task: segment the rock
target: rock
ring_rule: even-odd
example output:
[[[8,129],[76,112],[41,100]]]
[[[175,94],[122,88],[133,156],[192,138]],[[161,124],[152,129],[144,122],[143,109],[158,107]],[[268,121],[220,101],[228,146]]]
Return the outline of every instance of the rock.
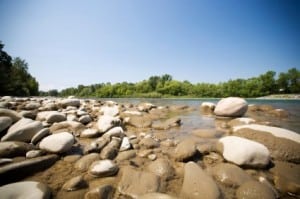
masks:
[[[142,116],[142,112],[133,110],[132,111],[128,110],[127,110],[122,113],[125,115],[129,115]]]
[[[23,110],[19,112],[19,114],[22,118],[23,117],[35,120],[37,116],[37,111],[36,110],[32,111],[29,111]]]
[[[123,194],[129,196],[133,198],[138,198],[139,195],[142,195],[148,193],[155,192],[159,192],[160,190],[160,181],[159,177],[152,173],[148,172],[142,172],[127,166],[121,169],[121,179],[118,185],[118,191]]]
[[[275,165],[271,170],[274,176],[274,179],[275,187],[282,192],[287,193],[292,193],[298,195],[300,194],[300,165],[298,164],[289,163],[285,162],[275,161],[274,163]]]
[[[27,159],[39,157],[43,155],[45,153],[41,150],[31,150],[26,153],[26,157]]]
[[[275,199],[275,195],[271,189],[267,186],[259,182],[255,181],[248,181],[242,185],[237,189],[236,194],[237,199],[255,199],[259,198],[268,199]]]
[[[34,146],[31,145],[27,143],[15,141],[9,141],[5,142],[0,142],[0,158],[10,158],[18,156],[23,156],[30,150],[34,149]]]
[[[137,108],[139,111],[145,112],[149,112],[152,108],[156,108],[156,106],[150,103],[141,103],[143,104],[139,104]]]
[[[143,138],[139,143],[139,145],[147,149],[151,149],[154,148],[159,147],[159,142],[150,137],[145,137],[147,138]]]
[[[102,137],[110,139],[113,137],[117,137],[122,138],[124,136],[124,132],[122,128],[123,127],[113,127],[113,128],[109,130],[105,133],[104,133]]]
[[[14,123],[21,119],[20,115],[15,111],[9,109],[1,108],[0,109],[0,116],[6,116],[11,118],[13,122]]]
[[[214,111],[216,105],[214,103],[210,102],[203,102],[200,107],[201,112],[205,114],[212,114]]]
[[[296,163],[300,163],[300,149],[299,145],[300,143],[300,139],[299,135],[295,132],[285,129],[280,128],[254,124],[239,126],[233,128],[233,135],[246,138],[264,144],[269,150],[273,159],[283,161],[287,161]]]
[[[36,144],[45,137],[50,134],[50,132],[49,128],[44,128],[42,129],[33,136],[31,140],[31,143]]]
[[[80,135],[80,137],[87,138],[93,138],[99,136],[99,131],[96,129],[86,129],[82,131]]]
[[[118,115],[119,114],[119,110],[118,106],[114,105],[115,106],[102,106],[100,109],[100,113],[104,115],[111,116],[113,117]]]
[[[222,133],[218,131],[215,129],[195,129],[197,130],[193,130],[192,133],[193,135],[203,138],[218,138],[222,136]]]
[[[32,110],[37,109],[42,105],[38,102],[28,102],[30,103],[26,104],[24,108],[27,110]]]
[[[177,198],[166,194],[155,192],[153,193],[149,193],[139,196],[138,199],[177,199]]]
[[[233,187],[237,187],[248,181],[252,180],[251,176],[239,167],[232,164],[226,163],[221,163],[212,168],[212,173],[215,179],[227,186]]]
[[[147,170],[159,176],[163,179],[168,180],[170,180],[175,174],[174,168],[172,167],[170,162],[166,159],[162,159],[160,158],[152,162],[147,166]]]
[[[215,199],[220,198],[221,196],[220,192],[216,184],[211,177],[204,172],[203,169],[193,162],[187,162],[189,163],[185,164],[184,171],[184,176],[182,188],[180,194],[181,198],[192,199]]]
[[[174,160],[181,161],[185,161],[192,158],[197,152],[196,146],[194,141],[190,139],[185,139],[177,145],[173,154],[171,155],[176,159]]]
[[[89,191],[85,194],[84,199],[113,199],[114,189],[114,187],[110,185],[100,185],[102,186],[93,189]]]
[[[50,188],[46,185],[42,183],[33,181],[22,181],[24,182],[19,182],[5,185],[0,187],[0,194],[2,199],[10,199],[14,198],[16,199],[20,198],[25,199],[50,199],[51,197],[51,192]]]
[[[232,127],[237,126],[239,126],[249,124],[251,124],[257,121],[253,120],[255,119],[243,117],[241,118],[236,118],[232,120],[227,124]]]
[[[134,150],[129,150],[127,151],[119,152],[116,158],[116,161],[120,162],[126,160],[128,160],[132,158],[136,157],[136,151]]]
[[[227,161],[232,162],[238,165],[242,166],[249,166],[253,167],[258,168],[266,167],[269,163],[270,159],[270,154],[268,149],[263,145],[257,142],[235,136],[229,136],[219,139],[219,143],[223,144],[222,145],[221,147],[219,144],[219,150],[223,156]]]
[[[80,101],[79,99],[75,99],[71,98],[73,99],[64,99],[60,101],[61,106],[64,108],[68,107],[66,106],[70,106],[79,107],[80,105]]]
[[[4,130],[8,128],[12,123],[12,119],[11,118],[6,116],[2,116],[1,118],[0,116],[0,133]]]
[[[92,118],[88,115],[85,115],[81,116],[78,120],[79,122],[83,124],[87,124],[91,122],[92,120]]]
[[[276,117],[282,118],[286,118],[290,115],[289,114],[286,110],[280,109],[277,109],[270,111],[269,114]]]
[[[65,114],[55,111],[51,111],[48,115],[47,113],[46,119],[45,117],[47,123],[52,123],[65,121],[66,119],[66,118]]]
[[[7,158],[0,158],[0,166],[10,163],[14,162],[13,161],[13,159]]]
[[[97,124],[99,132],[102,133],[103,133],[116,126],[120,124],[120,122],[121,122],[119,118],[113,117],[108,115],[104,115],[100,117],[99,118]]]
[[[130,118],[128,122],[128,124],[136,128],[150,128],[152,124],[152,119],[150,117],[144,116],[134,116],[130,117]]]
[[[113,137],[111,141],[108,145],[103,148],[100,154],[100,158],[103,159],[111,159],[111,160],[115,158],[117,155],[119,151],[119,149],[121,142],[120,138]]]
[[[124,137],[122,140],[121,146],[120,147],[120,151],[125,151],[131,148],[131,144],[128,137]]]
[[[73,135],[67,132],[61,132],[63,133],[59,133],[48,136],[43,139],[40,143],[39,148],[49,152],[56,153],[61,153],[66,152],[71,149],[72,145],[74,144],[75,140]]]
[[[110,139],[102,137],[99,138],[95,141],[91,142],[90,145],[86,146],[84,149],[84,154],[95,152],[99,153],[110,141]]]
[[[83,172],[87,171],[90,165],[95,161],[100,159],[100,157],[98,153],[92,153],[88,154],[82,157],[75,163],[74,168],[78,169],[78,170]]]
[[[7,132],[1,139],[1,141],[17,141],[30,142],[33,136],[43,128],[42,123],[38,121],[30,120],[32,119],[23,118],[21,119],[10,127]]]
[[[246,112],[248,107],[247,103],[244,99],[236,97],[227,97],[229,98],[225,98],[219,101],[216,106],[214,111],[215,115],[219,116],[230,117],[239,117],[243,116]]]
[[[58,160],[58,156],[53,154],[52,155],[48,155],[36,158],[25,160],[21,162],[11,163],[11,164],[0,167],[0,185],[5,184],[12,182],[17,181],[23,178],[24,177],[29,176],[39,171],[41,171],[51,166]]]
[[[87,187],[87,184],[84,179],[82,175],[80,175],[75,177],[74,177],[70,179],[63,185],[62,189],[66,191],[74,191]]]
[[[119,169],[118,167],[113,161],[109,160],[99,160],[94,162],[93,162],[91,166],[89,168],[89,174],[96,177],[102,177],[113,176],[117,173]]]
[[[181,125],[181,119],[176,117],[172,118],[171,118],[163,122],[157,122],[152,124],[152,128],[159,130],[165,130],[169,129],[173,127],[176,127]]]
[[[61,132],[72,132],[76,135],[80,135],[81,132],[87,128],[81,123],[74,121],[62,121],[64,122],[55,123],[50,127],[50,131],[54,133]]]

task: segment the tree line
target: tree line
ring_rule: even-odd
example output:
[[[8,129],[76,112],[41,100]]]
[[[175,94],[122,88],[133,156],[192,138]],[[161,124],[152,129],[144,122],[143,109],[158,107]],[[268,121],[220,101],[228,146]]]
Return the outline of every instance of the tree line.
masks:
[[[74,95],[78,97],[97,97],[102,98],[109,97],[107,98],[130,97],[148,97],[152,98],[167,97],[226,97],[230,96],[247,97],[247,98],[264,96],[272,94],[277,94],[300,93],[300,71],[294,67],[285,72],[281,72],[276,78],[276,72],[272,71],[269,71],[259,76],[246,79],[236,79],[225,82],[221,82],[216,84],[210,83],[199,83],[193,84],[188,81],[182,81],[174,80],[171,75],[167,74],[160,76],[152,76],[148,79],[135,83],[131,83],[125,82],[112,84],[110,83],[103,83],[90,85],[86,86],[82,85],[65,89],[59,92],[56,90],[51,90],[47,92],[41,92],[41,95],[64,96]]]
[[[0,96],[10,95],[13,96],[35,96],[39,95],[39,85],[35,78],[28,72],[28,63],[24,60],[18,57],[12,58],[8,53],[3,50],[4,46],[0,40]]]

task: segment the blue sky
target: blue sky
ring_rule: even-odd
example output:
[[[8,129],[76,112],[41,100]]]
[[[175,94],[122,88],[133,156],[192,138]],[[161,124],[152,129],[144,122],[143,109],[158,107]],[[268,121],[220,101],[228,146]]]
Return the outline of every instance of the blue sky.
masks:
[[[85,85],[104,82],[137,82],[155,75],[169,74],[178,80],[188,80],[193,83],[200,82],[208,82],[215,83],[237,78],[247,78],[259,75],[269,70],[283,72],[293,67],[300,68],[300,1],[296,0],[189,0],[113,0],[109,1],[95,0],[82,1],[78,0],[26,0],[0,0],[0,39],[5,45],[4,50],[14,57],[18,56],[26,60],[29,64],[29,72],[39,81],[41,90],[60,89],[81,84]]]

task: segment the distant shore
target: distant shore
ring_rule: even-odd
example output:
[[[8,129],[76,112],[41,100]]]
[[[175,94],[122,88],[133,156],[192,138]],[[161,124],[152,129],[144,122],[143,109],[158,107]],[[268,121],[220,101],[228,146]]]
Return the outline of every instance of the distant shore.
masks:
[[[256,98],[258,99],[299,99],[300,101],[300,94],[275,94],[266,96],[260,97]]]

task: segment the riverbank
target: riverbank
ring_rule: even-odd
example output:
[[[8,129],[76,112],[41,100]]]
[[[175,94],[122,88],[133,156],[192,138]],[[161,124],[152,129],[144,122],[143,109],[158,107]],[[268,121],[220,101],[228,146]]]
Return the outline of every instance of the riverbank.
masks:
[[[273,94],[275,95],[271,95],[262,97],[258,97],[257,99],[299,99],[300,101],[300,94]]]
[[[27,192],[43,194],[44,198],[81,198],[103,197],[108,198],[159,198],[163,197],[167,199],[182,198],[242,198],[251,192],[253,198],[291,198],[299,196],[300,146],[299,133],[281,127],[281,123],[294,117],[285,110],[276,108],[269,105],[255,104],[250,106],[242,99],[232,99],[221,106],[213,102],[199,104],[198,100],[188,102],[184,100],[174,103],[170,100],[148,102],[134,101],[130,102],[125,99],[120,102],[100,99],[50,98],[14,98],[6,97],[0,99],[0,138],[0,193],[1,197],[17,194],[25,199]],[[233,115],[238,118],[223,117]],[[33,187],[42,187],[42,190]]]

